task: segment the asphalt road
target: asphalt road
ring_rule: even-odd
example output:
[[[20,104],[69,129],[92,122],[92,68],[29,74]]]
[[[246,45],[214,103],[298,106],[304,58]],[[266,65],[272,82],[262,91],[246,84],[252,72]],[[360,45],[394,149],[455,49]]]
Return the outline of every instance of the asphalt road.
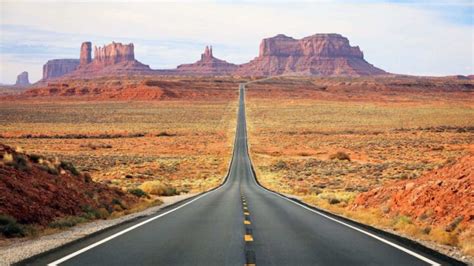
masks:
[[[24,262],[21,264],[38,265],[194,265],[381,265],[422,265],[451,264],[456,262],[422,247],[407,246],[404,241],[335,217],[300,204],[260,187],[255,180],[248,154],[244,96],[244,85],[241,85],[237,128],[232,162],[226,182],[217,189],[164,210],[151,217],[146,217],[111,229]]]

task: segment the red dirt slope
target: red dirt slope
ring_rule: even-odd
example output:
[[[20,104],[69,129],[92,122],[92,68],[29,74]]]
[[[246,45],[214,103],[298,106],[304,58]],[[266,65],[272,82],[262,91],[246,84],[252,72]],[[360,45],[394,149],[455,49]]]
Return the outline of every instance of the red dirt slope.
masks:
[[[78,173],[72,165],[63,162],[47,160],[36,155],[28,155],[20,153],[5,145],[0,144],[0,214],[14,217],[21,224],[37,224],[46,225],[58,218],[66,216],[74,216],[95,212],[109,213],[115,210],[126,208],[131,204],[138,202],[136,198],[117,189],[108,187],[105,185],[93,182],[88,174]]]
[[[474,155],[472,154],[462,158],[455,163],[433,171],[415,180],[407,180],[395,183],[389,186],[377,188],[359,195],[354,202],[354,208],[375,208],[380,207],[389,208],[386,214],[398,214],[410,216],[415,220],[422,220],[431,224],[441,226],[447,226],[466,222],[470,223],[474,222]]]

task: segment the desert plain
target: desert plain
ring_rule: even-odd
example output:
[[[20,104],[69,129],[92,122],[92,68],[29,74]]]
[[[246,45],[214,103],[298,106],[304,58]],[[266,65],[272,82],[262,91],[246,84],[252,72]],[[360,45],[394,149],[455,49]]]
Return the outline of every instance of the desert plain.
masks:
[[[288,76],[262,79],[177,77],[146,77],[117,79],[65,80],[27,91],[19,95],[4,95],[0,108],[0,142],[22,153],[38,154],[50,160],[71,162],[80,172],[85,172],[96,182],[140,198],[131,203],[142,207],[115,208],[99,218],[115,217],[149,206],[145,204],[160,204],[160,197],[207,191],[222,183],[231,158],[236,119],[238,84],[247,81],[246,92],[250,153],[259,182],[269,189],[295,197],[310,205],[429,244],[448,253],[473,254],[473,208],[472,204],[474,116],[473,80],[457,77],[433,78],[403,77],[362,77],[358,78],[328,77],[294,77]],[[57,219],[36,229],[45,232],[47,228],[58,224]],[[60,224],[65,223],[64,217],[59,217]],[[72,219],[67,215],[66,224]]]

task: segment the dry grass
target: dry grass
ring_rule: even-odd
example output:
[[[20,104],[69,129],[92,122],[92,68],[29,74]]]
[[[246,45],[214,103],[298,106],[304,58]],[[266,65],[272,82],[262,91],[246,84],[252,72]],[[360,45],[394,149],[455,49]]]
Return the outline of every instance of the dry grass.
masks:
[[[281,192],[300,196],[304,201],[374,226],[391,229],[417,238],[460,247],[467,255],[472,253],[472,227],[459,227],[449,233],[444,227],[429,224],[403,216],[387,217],[384,212],[384,206],[373,210],[355,211],[349,208],[351,202],[359,193],[403,179],[414,179],[429,171],[450,163],[474,150],[474,102],[470,92],[461,94],[460,90],[434,92],[416,87],[423,82],[429,83],[425,88],[459,87],[460,81],[408,81],[401,90],[398,81],[386,80],[380,83],[371,79],[367,80],[308,79],[297,80],[289,78],[273,80],[250,86],[247,95],[247,107],[250,147],[259,180],[265,186]],[[376,88],[386,88],[390,86],[397,86],[393,91],[382,89],[376,93]],[[320,90],[318,86],[326,87]]]
[[[15,147],[22,147],[25,151],[72,162],[81,171],[89,172],[94,180],[102,182],[128,190],[137,188],[144,182],[157,180],[176,188],[176,193],[189,192],[197,192],[209,189],[219,184],[225,174],[231,154],[235,123],[236,99],[232,98],[228,100],[192,100],[148,102],[73,102],[63,101],[48,103],[26,101],[13,103],[1,102],[0,107],[0,142]]]

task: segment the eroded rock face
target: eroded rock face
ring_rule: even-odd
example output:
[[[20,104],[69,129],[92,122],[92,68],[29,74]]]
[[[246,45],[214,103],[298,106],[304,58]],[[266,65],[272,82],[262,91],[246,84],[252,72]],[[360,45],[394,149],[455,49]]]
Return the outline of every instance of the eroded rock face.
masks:
[[[265,39],[261,42],[259,56],[250,62],[240,66],[236,73],[242,75],[263,76],[278,75],[292,73],[299,74],[329,76],[335,75],[358,76],[387,74],[382,70],[377,68],[365,61],[362,52],[358,46],[353,47],[349,45],[349,40],[341,35],[337,34],[316,34],[299,40],[281,34],[274,37]]]
[[[201,54],[201,59],[193,64],[182,64],[177,67],[177,71],[181,74],[200,75],[225,75],[233,73],[237,69],[237,65],[218,59],[213,56],[212,46],[206,46],[203,54]]]
[[[43,67],[43,80],[46,80],[63,76],[67,74],[72,72],[77,69],[80,63],[80,60],[76,59],[56,59],[52,60],[49,60]]]
[[[91,42],[83,42],[81,46],[80,57],[80,65],[86,65],[90,63],[91,63],[92,59],[91,56],[92,46]]]
[[[17,79],[15,85],[18,86],[26,86],[30,85],[29,79],[28,76],[28,72],[25,71],[21,73],[17,76]]]
[[[104,66],[113,65],[122,62],[131,61],[135,61],[134,52],[134,47],[133,43],[128,44],[124,45],[125,44],[117,43],[113,42],[112,44],[106,45],[102,47],[94,47],[94,58],[93,62]]]
[[[94,59],[91,58],[91,42],[84,42],[81,47],[81,63],[77,70],[69,74],[68,77],[82,77],[103,76],[148,74],[152,74],[152,71],[148,65],[143,64],[135,59],[134,54],[134,45],[132,44],[113,43],[102,47],[94,47]]]
[[[401,214],[409,216],[416,223],[425,221],[427,216],[432,225],[449,227],[452,222],[456,219],[460,219],[459,223],[469,223],[472,219],[472,215],[474,211],[473,199],[474,179],[474,154],[469,154],[459,159],[454,163],[428,172],[414,180],[403,180],[382,187],[378,187],[358,195],[351,204],[351,209],[365,209],[370,208],[375,209],[386,208],[385,215],[390,216]]]

